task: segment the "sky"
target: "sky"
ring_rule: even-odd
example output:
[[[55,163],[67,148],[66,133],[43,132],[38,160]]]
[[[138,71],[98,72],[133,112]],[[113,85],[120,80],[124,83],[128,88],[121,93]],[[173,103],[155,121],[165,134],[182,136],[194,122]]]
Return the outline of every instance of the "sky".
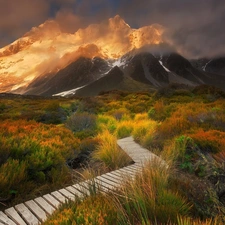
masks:
[[[225,0],[0,0],[0,48],[14,41],[30,30],[32,27],[37,26],[49,19],[53,19],[57,21],[65,32],[74,32],[80,28],[84,28],[90,24],[99,22],[119,14],[131,27],[137,28],[155,23],[159,23],[167,28],[166,39],[179,48],[185,56],[192,57],[208,57],[225,55]]]

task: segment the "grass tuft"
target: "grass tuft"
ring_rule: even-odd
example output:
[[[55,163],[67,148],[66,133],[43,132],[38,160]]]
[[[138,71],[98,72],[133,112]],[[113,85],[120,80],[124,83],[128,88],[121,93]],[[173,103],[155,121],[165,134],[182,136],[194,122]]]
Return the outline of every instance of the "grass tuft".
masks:
[[[96,137],[100,139],[100,143],[96,151],[93,152],[93,158],[100,161],[107,167],[113,170],[116,169],[120,168],[129,164],[131,161],[130,157],[123,151],[120,149],[119,148],[117,144],[117,140],[109,131],[105,131],[104,133],[97,135],[99,136]]]

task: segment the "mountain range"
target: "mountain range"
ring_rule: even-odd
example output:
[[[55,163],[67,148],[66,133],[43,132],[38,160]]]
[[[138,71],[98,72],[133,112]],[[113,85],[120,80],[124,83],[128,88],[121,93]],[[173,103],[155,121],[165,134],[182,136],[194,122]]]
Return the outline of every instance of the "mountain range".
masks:
[[[213,85],[225,90],[225,57],[193,59],[187,59],[177,53],[176,46],[171,46],[165,38],[164,34],[165,28],[159,24],[155,24],[137,29],[132,28],[118,15],[99,24],[93,24],[84,29],[80,29],[73,34],[62,32],[59,26],[55,21],[49,20],[39,26],[33,28],[22,37],[4,48],[0,49],[0,92],[5,92],[21,94],[50,96],[55,95],[65,96],[69,95],[88,96],[96,95],[103,91],[107,91],[117,89],[131,91],[140,91],[160,88],[166,86],[171,83],[179,83],[194,86],[205,84]]]

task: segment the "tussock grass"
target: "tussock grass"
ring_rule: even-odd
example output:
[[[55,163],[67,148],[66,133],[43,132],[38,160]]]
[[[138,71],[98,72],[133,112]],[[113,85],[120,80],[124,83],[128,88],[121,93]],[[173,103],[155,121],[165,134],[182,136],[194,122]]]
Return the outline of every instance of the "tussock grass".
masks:
[[[148,148],[151,145],[154,132],[155,132],[157,125],[158,127],[158,122],[149,119],[139,120],[136,119],[136,121],[132,134],[134,138],[135,141],[140,142],[143,146]]]
[[[120,224],[162,224],[173,223],[177,222],[177,215],[181,215],[184,216],[188,215],[191,205],[181,196],[177,192],[171,188],[169,184],[169,180],[170,170],[161,163],[157,161],[153,161],[155,162],[150,162],[144,167],[142,172],[136,177],[134,181],[128,182],[122,190],[121,196],[125,197],[118,197],[117,200],[118,207],[122,213],[120,220]]]
[[[107,131],[103,132],[96,137],[100,139],[100,143],[96,151],[93,152],[93,158],[100,161],[107,167],[113,170],[116,169],[120,168],[129,164],[131,161],[130,157],[124,152],[120,150],[117,144],[117,140],[116,137],[109,133],[111,132]]]
[[[117,137],[117,138],[121,139],[119,138],[124,138],[130,136],[134,128],[134,122],[132,121],[123,121],[119,123],[115,132]]]
[[[204,221],[203,221],[199,219],[195,219],[188,217],[181,218],[183,217],[178,217],[178,225],[222,225],[225,223],[218,217],[217,217],[213,219],[208,219]]]
[[[143,224],[147,225],[156,224],[178,224],[178,221],[184,221],[184,218],[188,215],[191,205],[175,191],[170,187],[169,180],[170,171],[168,167],[163,166],[159,161],[153,161],[155,162],[148,163],[141,173],[136,176],[134,180],[128,180],[125,185],[115,192],[104,195],[100,194],[95,194],[81,201],[80,201],[66,205],[61,209],[46,222],[45,225],[62,224],[73,224],[82,225],[87,224],[130,225]]]

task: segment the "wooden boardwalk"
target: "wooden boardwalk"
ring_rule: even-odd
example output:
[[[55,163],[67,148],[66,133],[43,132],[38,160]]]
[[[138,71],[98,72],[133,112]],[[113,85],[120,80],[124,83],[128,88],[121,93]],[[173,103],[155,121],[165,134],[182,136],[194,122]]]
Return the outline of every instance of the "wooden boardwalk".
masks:
[[[128,137],[117,141],[118,145],[134,160],[134,164],[105,174],[83,182],[73,185],[64,188],[50,193],[34,199],[30,200],[7,209],[4,212],[0,211],[0,225],[35,225],[40,224],[46,220],[48,216],[52,214],[61,204],[69,200],[75,201],[78,198],[83,198],[90,195],[93,191],[103,192],[107,192],[114,189],[118,188],[124,183],[125,179],[132,179],[138,171],[140,171],[146,162],[158,157],[146,149],[135,143],[132,137]]]

